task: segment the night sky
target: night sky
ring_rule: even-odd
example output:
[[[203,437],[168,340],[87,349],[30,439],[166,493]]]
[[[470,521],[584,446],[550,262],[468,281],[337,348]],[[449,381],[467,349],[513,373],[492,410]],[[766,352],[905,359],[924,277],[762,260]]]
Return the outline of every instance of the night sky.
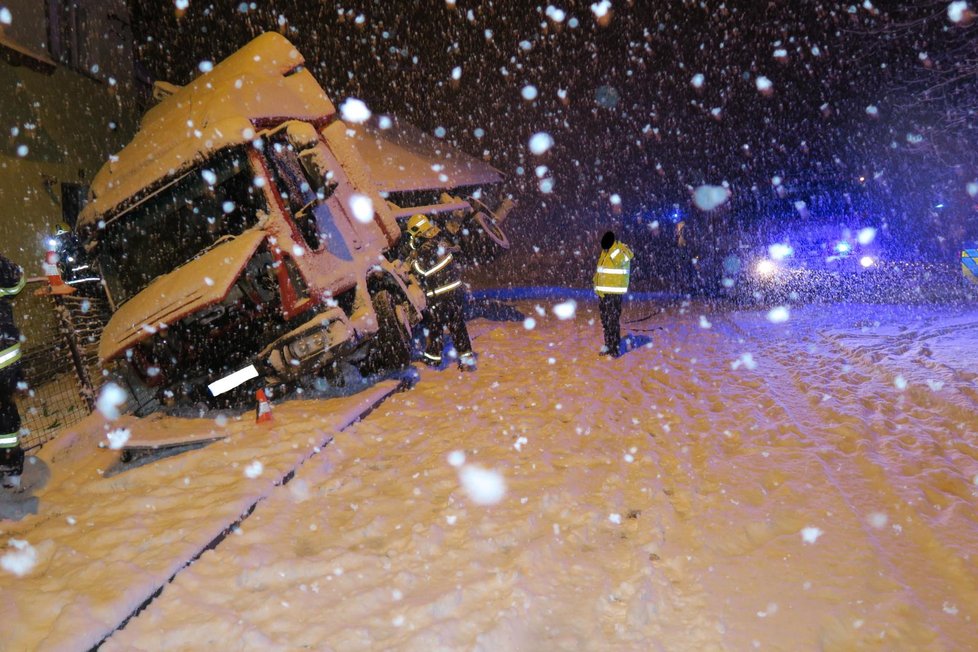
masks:
[[[973,211],[964,187],[975,175],[970,126],[947,127],[947,106],[970,106],[971,87],[958,81],[948,85],[957,95],[941,98],[941,111],[921,100],[920,91],[953,76],[956,58],[974,49],[973,26],[948,20],[948,2],[876,3],[717,1],[610,2],[610,12],[591,2],[532,3],[507,0],[488,2],[330,2],[295,0],[247,3],[181,1],[131,3],[139,61],[152,78],[183,84],[197,74],[201,60],[219,61],[262,31],[279,30],[300,49],[310,69],[338,106],[346,97],[362,98],[375,113],[392,113],[476,156],[483,156],[508,176],[506,187],[521,203],[520,223],[536,241],[571,240],[604,228],[667,215],[675,203],[691,220],[704,219],[690,203],[690,189],[701,184],[730,184],[729,218],[749,222],[765,211],[774,176],[789,184],[844,187],[863,175],[895,232],[927,234],[944,215],[932,216],[923,208],[940,194],[965,223]],[[529,136],[540,131],[551,134],[556,145],[541,158],[528,152]],[[621,210],[613,213],[610,196],[621,196]],[[570,227],[559,232],[542,227],[556,222]],[[770,92],[760,90],[758,78],[770,79]],[[552,180],[552,192],[541,192],[543,179]]]

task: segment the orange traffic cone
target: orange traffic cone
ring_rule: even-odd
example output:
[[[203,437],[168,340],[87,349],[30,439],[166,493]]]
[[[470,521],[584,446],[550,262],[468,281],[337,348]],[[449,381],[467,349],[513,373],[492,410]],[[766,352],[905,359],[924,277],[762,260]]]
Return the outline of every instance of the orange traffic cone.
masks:
[[[76,289],[64,283],[61,277],[59,268],[58,267],[59,257],[55,250],[49,249],[46,254],[42,267],[45,275],[49,283],[49,288],[43,289],[36,292],[36,294],[44,294],[63,295],[75,293]]]
[[[259,388],[256,393],[257,406],[256,417],[256,423],[263,423],[272,421],[272,408],[265,392],[264,388]]]

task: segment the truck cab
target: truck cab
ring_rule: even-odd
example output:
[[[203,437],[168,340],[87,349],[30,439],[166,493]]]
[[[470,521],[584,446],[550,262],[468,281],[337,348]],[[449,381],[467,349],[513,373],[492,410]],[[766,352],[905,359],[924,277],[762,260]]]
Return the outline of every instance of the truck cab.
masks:
[[[338,116],[332,103],[304,66],[301,54],[282,36],[271,33],[262,35],[185,87],[179,88],[147,113],[134,140],[104,166],[94,180],[78,229],[83,245],[99,269],[113,313],[98,343],[102,363],[118,361],[141,388],[145,405],[184,400],[214,404],[217,397],[263,384],[293,383],[311,375],[326,374],[342,361],[372,371],[405,365],[409,361],[411,330],[425,306],[423,291],[393,254],[401,232],[390,204],[380,195],[355,147],[353,132]]]

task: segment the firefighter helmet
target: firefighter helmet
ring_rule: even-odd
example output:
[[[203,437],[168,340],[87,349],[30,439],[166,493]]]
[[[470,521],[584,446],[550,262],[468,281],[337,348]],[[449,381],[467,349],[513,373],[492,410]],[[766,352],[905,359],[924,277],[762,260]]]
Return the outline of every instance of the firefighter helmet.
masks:
[[[424,214],[416,214],[409,219],[407,225],[407,232],[413,237],[421,236],[430,238],[435,236],[439,231],[438,227]]]
[[[55,235],[61,235],[66,234],[71,232],[71,229],[66,222],[60,222],[56,227],[55,231]]]

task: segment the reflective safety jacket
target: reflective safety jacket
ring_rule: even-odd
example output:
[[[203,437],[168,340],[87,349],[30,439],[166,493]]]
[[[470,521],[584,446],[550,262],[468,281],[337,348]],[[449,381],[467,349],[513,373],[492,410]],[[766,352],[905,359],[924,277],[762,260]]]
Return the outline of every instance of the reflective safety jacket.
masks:
[[[436,238],[412,237],[411,244],[414,252],[411,270],[417,278],[429,301],[448,295],[462,285],[460,267],[456,257],[459,250]]]
[[[609,249],[603,250],[598,260],[596,272],[593,278],[594,288],[598,296],[604,296],[608,294],[623,294],[627,292],[630,278],[630,262],[634,256],[631,250],[623,243],[616,241]]]
[[[26,279],[21,268],[0,254],[0,369],[6,368],[19,360],[21,356],[20,345],[20,336],[13,318],[13,310],[10,299],[21,291],[26,283]]]

